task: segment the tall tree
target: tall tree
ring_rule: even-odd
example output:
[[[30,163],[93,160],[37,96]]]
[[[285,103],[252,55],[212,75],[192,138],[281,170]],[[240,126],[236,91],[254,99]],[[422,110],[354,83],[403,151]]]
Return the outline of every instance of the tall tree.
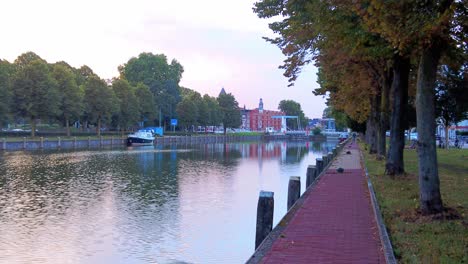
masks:
[[[128,62],[123,65],[119,66],[119,71],[122,78],[128,80],[133,85],[140,83],[147,85],[153,94],[156,106],[161,111],[165,118],[172,118],[175,114],[177,103],[181,100],[180,95],[179,84],[183,71],[182,65],[175,60],[172,60],[170,65],[167,61],[167,57],[163,54],[155,55],[151,53],[142,53],[136,58],[131,58]]]
[[[139,121],[145,122],[149,120],[155,119],[156,115],[156,107],[154,103],[154,100],[153,95],[147,86],[142,83],[138,83],[136,87],[135,94],[137,98],[138,102],[140,117]]]
[[[58,91],[61,95],[61,100],[59,106],[60,110],[60,114],[59,119],[64,122],[66,129],[67,136],[71,136],[70,127],[70,122],[79,118],[83,111],[84,106],[83,103],[83,98],[84,94],[82,93],[75,80],[75,76],[71,68],[67,67],[62,64],[54,64],[52,75],[56,82]]]
[[[187,97],[183,97],[182,101],[178,103],[176,110],[179,117],[180,123],[180,125],[186,127],[184,128],[189,129],[192,125],[194,126],[198,125],[198,108],[195,100],[193,100],[192,96],[185,96]]]
[[[445,135],[448,135],[449,126],[457,123],[464,119],[468,119],[468,70],[467,66],[463,66],[456,70],[447,65],[443,65],[439,68],[436,86],[436,115],[438,118],[442,118],[445,129]],[[448,149],[448,136],[445,137],[445,144]]]
[[[31,136],[35,137],[36,126],[37,120],[43,118],[55,117],[59,115],[60,111],[59,107],[60,103],[60,96],[57,89],[57,85],[55,81],[51,76],[48,65],[42,59],[35,59],[24,64],[23,56],[20,56],[16,62],[20,63],[13,84],[13,92],[14,110],[19,116],[28,118],[31,123]]]
[[[206,118],[206,125],[215,126],[219,126],[222,122],[224,115],[219,104],[217,99],[214,97],[210,97],[209,95],[205,94],[203,97],[203,101],[204,101],[208,110]]]
[[[459,50],[466,55],[466,25],[466,1],[441,0],[431,1],[389,1],[375,0],[366,2],[368,13],[363,17],[373,26],[372,30],[379,33],[391,43],[397,49],[400,54],[407,54],[409,49],[418,59],[416,102],[418,141],[419,182],[420,190],[420,205],[423,213],[429,214],[442,212],[443,206],[440,194],[439,180],[435,141],[435,85],[437,69],[441,57],[448,49]]]
[[[119,107],[119,111],[114,115],[115,119],[115,123],[122,132],[126,130],[131,126],[136,124],[140,119],[140,111],[137,98],[135,95],[134,90],[126,80],[114,79],[112,83],[112,88],[116,96]]]
[[[0,127],[9,120],[11,112],[11,102],[12,100],[11,87],[14,74],[14,70],[13,66],[8,61],[4,60],[0,60]]]
[[[287,120],[288,124],[287,124],[289,128],[295,129],[299,129],[299,123],[302,127],[306,125],[307,125],[307,121],[299,103],[292,100],[281,100],[278,106],[278,109],[285,113],[286,115],[293,116],[297,116],[299,120]]]
[[[48,63],[46,61],[36,54],[33,52],[29,51],[25,53],[24,53],[17,57],[17,58],[14,63],[17,68],[20,69],[25,67],[31,64],[33,61],[38,60],[39,60],[44,63]]]
[[[388,175],[402,175],[404,172],[404,162],[403,160],[405,139],[404,134],[405,127],[407,126],[407,115],[405,114],[408,107],[408,81],[410,69],[410,63],[409,58],[406,58],[397,54],[395,57],[393,65],[393,78],[392,89],[391,87],[393,101],[392,106],[392,113],[391,120],[390,141],[388,154],[386,162],[385,173]]]
[[[99,137],[101,134],[101,130],[102,122],[109,121],[113,113],[119,112],[119,107],[117,99],[112,89],[108,87],[106,83],[97,76],[90,76],[84,85],[84,91],[85,111],[90,121],[96,123],[96,132]]]
[[[241,124],[241,120],[240,111],[238,103],[235,98],[231,93],[227,94],[220,94],[217,99],[220,109],[223,114],[223,118],[222,121],[224,128],[224,132],[226,135],[227,131],[227,128],[236,128],[240,126]]]

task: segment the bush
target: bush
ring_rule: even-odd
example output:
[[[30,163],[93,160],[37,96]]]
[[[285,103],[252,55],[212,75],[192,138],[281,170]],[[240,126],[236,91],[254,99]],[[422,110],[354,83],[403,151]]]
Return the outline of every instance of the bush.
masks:
[[[312,131],[313,135],[321,135],[321,129],[319,127],[315,127]]]

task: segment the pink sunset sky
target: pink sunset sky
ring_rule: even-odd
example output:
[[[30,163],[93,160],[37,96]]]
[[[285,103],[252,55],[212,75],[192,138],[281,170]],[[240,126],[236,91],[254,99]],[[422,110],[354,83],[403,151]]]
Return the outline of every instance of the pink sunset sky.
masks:
[[[268,21],[260,19],[252,11],[254,0],[173,0],[169,1],[149,0],[73,0],[69,1],[57,0],[17,0],[2,2],[0,21],[1,25],[0,32],[2,39],[0,46],[0,58],[12,62],[19,55],[27,51],[33,51],[51,63],[62,60],[75,67],[87,64],[102,78],[109,79],[118,75],[117,67],[142,52],[164,53],[170,61],[173,57],[185,67],[181,85],[204,94],[217,96],[221,88],[234,95],[241,106],[252,108],[258,107],[259,98],[263,98],[265,109],[275,110],[282,99],[294,100],[300,103],[305,114],[310,118],[321,117],[325,104],[325,98],[312,95],[312,90],[318,87],[316,80],[316,68],[311,65],[305,68],[295,86],[288,87],[287,78],[283,76],[283,70],[277,68],[285,58],[278,48],[262,39],[263,36],[273,36],[268,27]]]

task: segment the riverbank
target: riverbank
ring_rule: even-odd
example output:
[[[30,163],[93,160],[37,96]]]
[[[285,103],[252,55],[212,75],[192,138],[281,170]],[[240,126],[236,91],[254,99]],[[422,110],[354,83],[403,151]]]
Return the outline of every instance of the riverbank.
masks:
[[[109,136],[95,137],[44,137],[28,138],[26,137],[2,138],[0,144],[0,151],[32,150],[49,149],[73,149],[94,148],[118,146],[126,146],[126,137]],[[227,135],[202,135],[172,136],[156,137],[154,144],[157,145],[182,144],[199,144],[212,143],[235,142],[245,141],[298,140],[307,140],[321,142],[325,141],[327,138],[323,136],[294,137],[283,135],[267,135],[259,134],[255,135],[235,134],[229,134]]]

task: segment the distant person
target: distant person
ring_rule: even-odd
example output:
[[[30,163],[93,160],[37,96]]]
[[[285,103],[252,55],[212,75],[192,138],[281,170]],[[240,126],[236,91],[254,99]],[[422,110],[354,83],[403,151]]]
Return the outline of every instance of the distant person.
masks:
[[[356,141],[356,135],[357,137],[356,132],[354,132],[352,133],[353,143],[357,142]]]

